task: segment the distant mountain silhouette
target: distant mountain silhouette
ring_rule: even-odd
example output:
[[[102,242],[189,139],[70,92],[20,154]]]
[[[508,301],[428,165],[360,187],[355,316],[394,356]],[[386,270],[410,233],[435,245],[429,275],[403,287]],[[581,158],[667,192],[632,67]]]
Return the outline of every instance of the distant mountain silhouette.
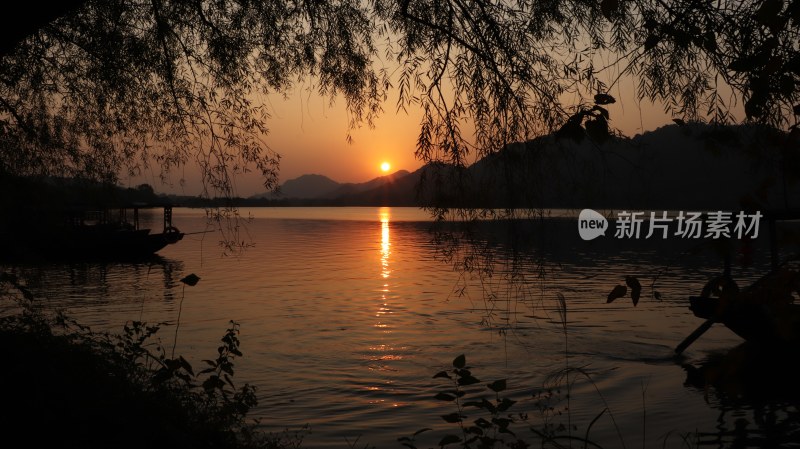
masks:
[[[391,174],[375,178],[369,181],[362,183],[348,183],[340,185],[338,188],[324,196],[327,198],[339,198],[347,196],[353,196],[378,188],[382,188],[394,184],[397,180],[407,176],[409,172],[405,170],[400,170]]]
[[[341,184],[325,176],[317,174],[307,174],[287,181],[281,185],[277,193],[271,193],[271,192],[255,195],[254,198],[283,198],[306,199],[321,198],[326,196],[341,186]]]
[[[365,183],[345,185],[333,192],[335,196],[330,197],[345,205],[370,206],[390,205],[395,206],[418,206],[415,191],[419,178],[419,171],[412,173],[401,170],[390,175],[377,178]]]
[[[617,138],[600,145],[586,140],[579,143],[547,136],[524,143],[510,145],[500,152],[482,159],[469,168],[475,203],[498,207],[593,208],[679,210],[691,209],[708,210],[738,210],[743,207],[769,209],[800,206],[800,147],[778,130],[753,125],[717,126],[696,124],[670,125],[630,138]]]
[[[468,168],[457,169],[444,164],[430,163],[412,173],[403,170],[362,183],[339,184],[321,175],[307,175],[288,181],[282,186],[283,198],[303,199],[302,205],[405,206],[438,205],[472,207],[576,208],[653,210],[739,210],[745,208],[773,209],[800,206],[800,144],[786,139],[786,134],[773,129],[749,125],[716,126],[693,123],[669,125],[631,138],[620,137],[598,144],[585,139],[581,143],[549,135],[526,142],[512,144],[479,160]]]
[[[407,198],[400,193],[413,188],[413,183],[408,180],[404,181],[400,190],[398,181],[409,176],[409,172],[405,170],[400,170],[394,173],[376,178],[363,183],[345,183],[341,184],[319,174],[305,175],[287,181],[279,187],[279,193],[265,193],[257,195],[250,198],[266,198],[271,199],[284,198],[288,200],[298,199],[303,200],[328,200],[337,202],[353,202],[357,205],[370,205],[379,200],[384,195],[380,192],[386,192],[389,196],[411,206],[414,198]]]

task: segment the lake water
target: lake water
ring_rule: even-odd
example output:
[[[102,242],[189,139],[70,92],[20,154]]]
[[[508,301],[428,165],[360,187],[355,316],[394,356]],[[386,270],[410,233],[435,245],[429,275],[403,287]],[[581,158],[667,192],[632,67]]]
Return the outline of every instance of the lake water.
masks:
[[[432,399],[446,384],[432,375],[451,366],[452,358],[465,353],[474,375],[484,382],[469,388],[483,395],[487,382],[505,377],[509,396],[518,402],[509,411],[528,413],[528,423],[511,426],[519,436],[535,442],[526,425],[541,429],[543,422],[576,426],[581,437],[595,417],[608,408],[591,428],[590,439],[609,447],[686,447],[681,435],[696,433],[709,442],[730,442],[737,423],[747,422],[752,435],[764,433],[762,404],[734,403],[723,393],[686,386],[685,364],[698,366],[740,344],[741,339],[717,324],[677,359],[672,349],[702,322],[688,311],[687,296],[698,294],[708,278],[721,273],[722,263],[712,250],[689,252],[700,243],[669,239],[660,241],[600,239],[587,243],[578,238],[574,220],[545,220],[542,226],[504,222],[480,226],[470,239],[460,239],[457,253],[434,233],[425,211],[399,208],[253,208],[240,211],[251,219],[239,229],[238,239],[252,245],[239,255],[223,255],[218,232],[192,234],[161,251],[161,261],[149,264],[67,264],[13,268],[26,278],[44,307],[66,309],[71,316],[96,329],[119,330],[128,319],[171,323],[163,327],[159,338],[171,349],[178,309],[182,305],[176,353],[184,354],[196,367],[213,356],[230,319],[240,323],[243,358],[237,359],[235,381],[256,384],[260,403],[251,416],[260,418],[264,430],[310,428],[303,441],[306,448],[401,447],[396,440],[426,426],[435,429],[418,437],[423,447],[436,446],[442,435],[458,431],[439,417],[456,411],[452,403]],[[641,301],[635,309],[627,297],[606,305],[606,295],[628,275],[638,276],[644,288]],[[184,233],[208,230],[204,210],[175,209],[173,221]],[[755,249],[755,266],[733,270],[741,285],[763,273],[768,259],[763,236]],[[565,385],[554,385],[553,375],[566,366],[579,367],[589,376],[572,372],[568,412]],[[542,411],[538,391],[553,388],[551,404],[560,415]],[[567,308],[566,334],[558,312],[557,294],[563,294]],[[192,272],[202,279],[195,287],[185,287],[179,280]],[[487,416],[467,408],[468,421]],[[492,272],[482,271],[486,255],[491,255]],[[652,298],[652,281],[662,300]]]

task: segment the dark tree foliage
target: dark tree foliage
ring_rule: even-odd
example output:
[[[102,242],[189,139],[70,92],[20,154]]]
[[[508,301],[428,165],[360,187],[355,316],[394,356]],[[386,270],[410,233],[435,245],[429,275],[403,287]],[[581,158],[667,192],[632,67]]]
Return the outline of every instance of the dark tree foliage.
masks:
[[[592,133],[606,133],[608,115],[595,107],[623,78],[633,77],[639,97],[661,101],[669,111],[684,120],[732,121],[731,111],[742,104],[747,120],[796,129],[800,98],[800,0],[334,0],[330,1],[302,0],[91,0],[66,2],[60,10],[46,9],[23,22],[20,32],[4,32],[0,53],[0,171],[18,174],[63,174],[114,180],[121,166],[134,174],[153,162],[166,173],[183,164],[195,162],[203,169],[205,185],[219,193],[231,193],[231,175],[256,166],[268,187],[275,184],[279,156],[265,143],[270,115],[258,95],[286,92],[299,79],[311,80],[322,95],[346,100],[352,127],[372,120],[381,110],[390,88],[400,91],[399,109],[420,108],[423,112],[417,149],[419,158],[466,165],[468,156],[490,154],[510,142],[527,140],[590,117]]]
[[[269,115],[258,94],[285,91],[298,76],[317,77],[322,93],[345,96],[353,121],[369,120],[378,109],[384,87],[370,66],[373,50],[371,21],[358,1],[296,3],[292,2],[120,0],[114,1],[88,1],[31,33],[2,55],[0,70],[0,171],[23,175],[54,174],[114,180],[121,167],[135,174],[154,161],[165,173],[187,162],[196,162],[202,169],[205,185],[219,194],[231,194],[231,175],[254,166],[262,173],[267,187],[275,183],[279,158],[264,141]]]

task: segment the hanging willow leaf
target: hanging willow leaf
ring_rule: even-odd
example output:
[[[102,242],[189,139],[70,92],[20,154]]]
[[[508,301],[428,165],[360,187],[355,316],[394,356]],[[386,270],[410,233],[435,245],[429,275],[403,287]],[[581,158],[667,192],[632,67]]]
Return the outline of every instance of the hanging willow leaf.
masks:
[[[787,9],[787,14],[791,17],[794,22],[800,22],[800,1],[794,0]]]
[[[749,72],[754,70],[758,66],[758,62],[756,58],[752,55],[748,55],[737,59],[733,61],[728,65],[728,69],[737,72]]]
[[[710,52],[714,52],[718,49],[717,40],[716,36],[714,32],[709,30],[703,35],[702,42],[703,46],[706,50]]]
[[[644,43],[644,51],[648,51],[655,47],[659,42],[661,40],[660,36],[654,34],[650,34],[646,39]]]
[[[779,86],[779,92],[783,95],[787,97],[791,96],[795,89],[796,84],[792,77],[788,75],[784,75],[780,77]],[[800,109],[798,105],[795,105],[793,110],[796,115]]]
[[[600,7],[603,15],[608,21],[612,20],[614,14],[619,7],[619,0],[602,0]]]
[[[765,0],[756,13],[756,19],[761,23],[767,25],[774,23],[777,19],[777,17],[783,8],[783,0]]]
[[[631,290],[631,298],[634,306],[637,305],[641,296],[641,291],[642,287],[639,281],[636,277],[632,276],[626,276],[626,284]]]
[[[769,74],[773,74],[781,70],[784,64],[784,59],[780,56],[774,56],[769,59],[766,64],[764,68],[764,73]]]
[[[614,300],[624,296],[627,294],[627,290],[626,286],[618,285],[614,287],[614,288],[609,294],[607,298],[607,303],[610,303],[614,301]]]
[[[625,281],[626,281],[626,285],[632,289],[641,289],[641,285],[637,277],[631,276],[626,276]]]
[[[631,292],[631,297],[634,307],[637,306],[641,295],[641,288],[637,288],[639,289],[632,289]]]
[[[747,100],[744,107],[747,118],[757,118],[761,117],[764,113],[764,104],[767,100],[762,96],[754,94],[749,100]]]

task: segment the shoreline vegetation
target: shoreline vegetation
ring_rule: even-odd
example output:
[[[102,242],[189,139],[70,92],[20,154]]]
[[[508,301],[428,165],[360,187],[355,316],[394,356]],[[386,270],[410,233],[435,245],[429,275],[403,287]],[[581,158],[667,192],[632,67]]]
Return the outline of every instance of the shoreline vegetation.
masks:
[[[6,441],[24,441],[33,447],[96,448],[166,448],[297,449],[302,441],[303,431],[268,433],[258,430],[258,421],[247,419],[248,410],[257,405],[256,390],[252,385],[237,386],[233,380],[235,358],[243,355],[239,349],[239,324],[232,322],[222,338],[217,356],[204,361],[204,369],[194,368],[181,356],[168,356],[165,346],[156,335],[160,326],[137,322],[128,322],[120,334],[97,333],[59,313],[49,316],[39,310],[32,294],[10,274],[0,273],[0,297],[5,302],[16,301],[16,307],[0,317],[0,348],[5,360],[0,379],[4,388],[0,427]]]

